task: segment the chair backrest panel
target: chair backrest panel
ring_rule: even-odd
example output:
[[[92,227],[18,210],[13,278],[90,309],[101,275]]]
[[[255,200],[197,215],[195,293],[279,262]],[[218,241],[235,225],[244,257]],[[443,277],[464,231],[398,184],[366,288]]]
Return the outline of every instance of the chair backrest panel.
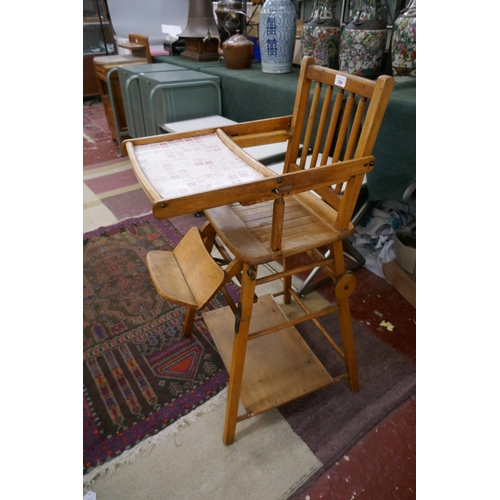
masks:
[[[130,43],[141,45],[141,47],[131,49],[132,54],[136,56],[143,57],[147,59],[148,63],[152,63],[152,56],[150,50],[149,37],[141,34],[129,33],[128,39]]]
[[[285,160],[284,173],[319,167],[371,155],[394,82],[393,77],[381,76],[375,81],[327,68],[316,66],[313,58],[309,57],[303,59],[295,102],[291,130],[292,138],[289,143]],[[329,187],[317,189],[316,193],[339,212],[336,224],[340,230],[348,227],[362,183],[363,175],[359,174],[341,183]],[[302,150],[299,159],[299,151],[302,146]]]

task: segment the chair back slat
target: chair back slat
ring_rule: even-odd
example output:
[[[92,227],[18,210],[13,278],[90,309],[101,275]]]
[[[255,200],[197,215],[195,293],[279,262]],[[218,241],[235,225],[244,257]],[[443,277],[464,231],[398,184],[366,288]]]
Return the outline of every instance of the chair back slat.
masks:
[[[358,104],[354,109],[351,107],[349,116],[344,115],[344,119],[349,122],[348,126],[350,129],[347,139],[347,144],[341,160],[345,161],[353,158],[354,151],[359,137],[360,129],[362,125],[362,120],[366,106],[366,98],[361,97]],[[334,189],[337,194],[341,193],[344,187],[344,183],[335,185]],[[355,113],[353,119],[351,113]],[[352,93],[351,96],[355,97]]]
[[[330,160],[331,152],[332,145],[335,137],[335,132],[337,128],[338,121],[341,115],[343,105],[344,93],[341,88],[337,93],[335,99],[331,118],[330,123],[323,150],[323,155],[321,159],[321,165],[327,164]],[[333,92],[333,87],[331,86],[332,90]]]
[[[320,101],[322,85],[320,84],[316,85],[315,88],[309,113],[309,118],[306,123],[306,128],[304,136],[302,153],[300,163],[301,168],[306,168],[306,161],[309,150],[311,146],[311,141],[314,129],[314,119],[316,115],[318,107]]]
[[[332,158],[332,162],[335,163],[340,160],[343,147],[346,136],[348,132],[349,119],[351,114],[354,102],[354,96],[352,93],[348,95],[347,100],[343,104],[344,108],[341,119],[335,146]],[[319,136],[317,140],[320,140]]]
[[[327,86],[323,103],[317,132],[317,136],[323,137],[325,131],[325,127],[327,123],[328,117],[330,110],[330,106],[331,98],[333,91],[333,86]],[[318,158],[320,151],[321,145],[320,141],[315,140],[313,148],[312,156],[309,168],[315,168],[317,163]]]
[[[343,157],[343,161],[348,160],[353,158],[354,150],[358,140],[362,124],[362,120],[366,107],[366,98],[361,97],[356,109],[356,111],[352,125],[345,153]]]

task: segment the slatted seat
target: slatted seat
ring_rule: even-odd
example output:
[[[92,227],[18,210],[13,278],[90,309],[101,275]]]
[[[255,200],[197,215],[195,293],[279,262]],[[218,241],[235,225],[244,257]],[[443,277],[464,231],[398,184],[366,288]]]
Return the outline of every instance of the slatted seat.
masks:
[[[293,115],[208,129],[125,141],[126,148],[139,181],[153,204],[153,214],[160,219],[203,210],[209,220],[201,235],[205,254],[203,262],[191,261],[198,270],[206,265],[206,257],[217,249],[225,272],[221,285],[236,278],[242,287],[237,305],[226,292],[228,307],[202,314],[230,374],[223,440],[228,445],[234,442],[237,422],[346,379],[350,389],[357,392],[359,385],[348,298],[356,289],[356,278],[345,268],[342,243],[354,230],[351,219],[365,174],[374,168],[375,158],[371,155],[394,82],[393,77],[383,76],[373,81],[315,65],[314,58],[306,57],[302,61]],[[320,311],[310,312],[292,286],[292,276],[319,266],[332,278],[336,302]],[[311,320],[345,363],[346,373],[329,374],[303,340],[294,325]],[[243,148],[280,142],[288,144],[282,173],[277,174],[247,154]],[[304,316],[291,320],[285,317],[271,295],[257,298],[258,286],[281,279],[283,301],[288,304],[293,298],[304,311]],[[337,344],[317,319],[329,313],[338,313],[342,345]],[[280,260],[283,270],[262,276],[258,274],[259,266]],[[210,169],[219,167],[228,176],[213,175]],[[246,411],[238,416],[240,399]],[[311,262],[297,257],[308,254]]]
[[[220,236],[225,245],[242,261],[260,264],[295,255],[310,249],[313,241],[316,248],[320,247],[349,236],[354,232],[354,227],[350,224],[347,230],[337,230],[333,224],[337,215],[336,211],[330,207],[321,206],[323,212],[329,212],[328,218],[318,216],[314,209],[318,202],[317,198],[302,194],[290,197],[286,202],[283,219],[283,229],[280,245],[274,248],[272,244],[273,222],[273,213],[274,205],[271,201],[245,207],[237,204],[207,210],[207,215],[216,231]]]

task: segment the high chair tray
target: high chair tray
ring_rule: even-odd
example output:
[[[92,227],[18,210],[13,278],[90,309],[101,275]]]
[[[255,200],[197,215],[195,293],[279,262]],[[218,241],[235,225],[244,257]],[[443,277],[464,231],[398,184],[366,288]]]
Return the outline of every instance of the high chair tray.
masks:
[[[320,168],[301,170],[278,175],[240,148],[257,144],[255,135],[272,137],[267,142],[284,140],[288,133],[280,129],[274,132],[242,136],[239,145],[225,133],[246,124],[237,124],[213,130],[209,129],[128,140],[124,142],[135,173],[148,198],[153,202],[153,214],[158,220],[235,203],[246,205],[272,200],[346,181],[353,176],[371,170],[373,157],[365,157],[336,164],[325,165]],[[267,120],[279,125],[283,119]]]

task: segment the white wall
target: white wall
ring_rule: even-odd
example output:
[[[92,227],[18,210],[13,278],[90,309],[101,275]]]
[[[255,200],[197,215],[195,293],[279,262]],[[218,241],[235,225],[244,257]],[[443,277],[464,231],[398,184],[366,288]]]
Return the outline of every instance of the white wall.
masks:
[[[150,45],[154,45],[161,44],[166,37],[162,32],[162,24],[173,25],[179,25],[183,30],[187,22],[189,0],[107,0],[110,15],[115,32],[117,37],[127,38],[129,33],[137,33],[149,36]]]

